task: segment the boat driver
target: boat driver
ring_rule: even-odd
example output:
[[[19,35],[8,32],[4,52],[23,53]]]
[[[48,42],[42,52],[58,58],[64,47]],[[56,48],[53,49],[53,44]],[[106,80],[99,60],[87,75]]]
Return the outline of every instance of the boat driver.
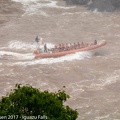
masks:
[[[35,40],[38,44],[39,40],[39,38],[40,37],[36,36]]]
[[[97,40],[95,40],[94,43],[95,46],[97,44]]]
[[[44,47],[44,52],[47,52],[47,46],[45,42]]]

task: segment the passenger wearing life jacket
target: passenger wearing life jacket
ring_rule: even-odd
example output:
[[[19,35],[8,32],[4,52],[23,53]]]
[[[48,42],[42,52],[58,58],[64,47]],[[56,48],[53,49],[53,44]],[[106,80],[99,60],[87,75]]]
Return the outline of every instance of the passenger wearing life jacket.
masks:
[[[58,52],[58,48],[56,44],[55,46],[54,49],[55,47],[55,52]]]
[[[97,40],[95,40],[94,43],[95,46],[97,44]]]
[[[66,42],[65,49],[67,52],[69,49],[69,47],[67,43]]]
[[[65,47],[63,43],[62,42],[61,47],[62,51],[64,51]]]
[[[56,53],[55,48],[53,48],[51,49],[52,53],[55,53],[55,51]]]
[[[47,50],[47,46],[45,42],[44,47],[44,52],[45,52],[49,51]]]
[[[88,45],[90,44],[86,43],[86,47],[88,47]]]
[[[74,49],[77,49],[77,46],[75,42],[74,45]]]
[[[77,44],[77,48],[80,49],[80,43],[78,42]]]
[[[84,43],[82,41],[81,46],[83,49],[84,47]]]
[[[72,44],[72,51],[74,48],[74,44]]]
[[[72,50],[72,44],[70,42],[69,46],[69,50]]]
[[[59,44],[59,52],[63,51],[62,50],[62,46],[63,45]]]

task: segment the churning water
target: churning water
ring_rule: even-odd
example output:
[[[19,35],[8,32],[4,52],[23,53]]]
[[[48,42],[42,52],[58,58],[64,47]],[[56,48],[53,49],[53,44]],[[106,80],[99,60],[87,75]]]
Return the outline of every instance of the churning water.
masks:
[[[79,116],[78,120],[119,120],[120,118],[120,76],[120,62],[119,64],[120,56],[120,12],[104,12],[90,11],[85,8],[81,6],[67,6],[64,1],[60,0],[12,0],[21,4],[21,11],[25,11],[22,13],[18,13],[17,15],[13,13],[9,13],[4,16],[4,13],[0,15],[10,20],[0,26],[0,90],[0,96],[4,95],[11,90],[9,89],[14,88],[16,83],[29,84],[42,90],[55,91],[62,88],[62,86],[66,86],[65,90],[71,97],[67,102],[68,105],[77,110],[78,108]],[[35,49],[35,45],[33,41],[37,35],[41,36],[47,44],[49,48],[57,44],[62,43],[87,42],[91,42],[96,39],[98,40],[107,40],[107,45],[93,51],[76,53],[57,58],[34,59],[33,50]]]

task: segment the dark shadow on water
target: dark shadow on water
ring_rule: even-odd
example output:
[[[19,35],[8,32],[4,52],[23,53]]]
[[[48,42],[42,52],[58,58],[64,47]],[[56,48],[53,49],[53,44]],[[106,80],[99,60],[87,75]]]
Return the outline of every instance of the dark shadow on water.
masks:
[[[92,11],[96,10],[100,12],[104,12],[104,11],[108,12],[112,12],[116,10],[119,10],[120,8],[120,0],[65,0],[66,2],[66,4],[71,5],[85,5],[83,6],[87,7],[88,10],[92,10]]]
[[[102,51],[98,51],[94,53],[94,56],[105,56],[111,54],[109,52],[104,50],[105,51],[100,50]]]

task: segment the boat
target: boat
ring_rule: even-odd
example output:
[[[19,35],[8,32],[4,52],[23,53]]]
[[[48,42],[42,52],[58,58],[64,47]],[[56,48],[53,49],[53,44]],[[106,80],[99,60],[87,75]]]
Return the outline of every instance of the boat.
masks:
[[[106,45],[107,42],[104,40],[101,41],[96,43],[94,42],[86,44],[84,44],[84,46],[74,49],[59,51],[55,52],[55,50],[53,53],[52,48],[48,50],[50,51],[46,52],[40,52],[42,53],[38,52],[38,50],[34,50],[33,52],[35,56],[35,58],[50,58],[54,57],[52,58],[64,56],[69,54],[73,54],[77,52],[89,51],[103,46]]]

